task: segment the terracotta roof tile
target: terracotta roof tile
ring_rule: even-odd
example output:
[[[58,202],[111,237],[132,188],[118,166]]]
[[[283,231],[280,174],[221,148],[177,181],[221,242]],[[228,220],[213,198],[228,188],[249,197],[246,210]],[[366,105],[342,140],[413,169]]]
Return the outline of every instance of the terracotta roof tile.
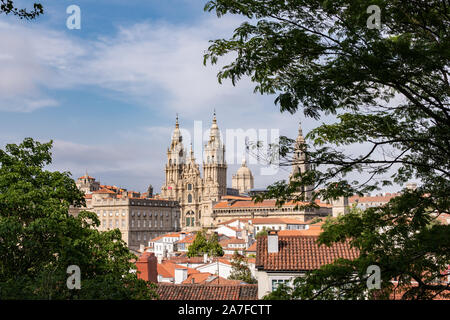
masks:
[[[204,258],[202,257],[193,257],[181,256],[177,256],[175,257],[171,257],[166,261],[168,261],[180,264],[182,263],[199,264],[203,264],[204,260]]]
[[[261,202],[255,203],[253,201],[240,200],[232,202],[224,201],[219,202],[215,205],[214,205],[213,209],[241,208],[272,208],[276,207],[276,200],[265,200]],[[307,205],[309,202],[300,202],[288,201],[281,207],[294,207],[297,205]],[[324,203],[319,200],[315,200],[316,204],[322,207],[332,207],[332,205]]]
[[[392,193],[388,194],[387,194],[379,196],[365,196],[361,197],[359,196],[355,196],[349,197],[349,203],[353,203],[357,202],[361,203],[374,202],[379,202],[386,203],[390,201],[391,199],[400,195],[400,193]]]
[[[257,244],[257,242],[255,242],[247,249],[245,250],[248,252],[256,252]]]
[[[163,261],[162,263],[158,263],[157,265],[157,269],[158,275],[160,275],[164,277],[165,278],[174,278],[175,274],[175,269],[187,269],[188,271],[188,275],[197,273],[201,272],[197,270],[192,268],[187,268],[183,266],[174,263],[170,261]]]
[[[97,191],[95,191],[92,193],[99,194],[114,194],[116,193],[108,189],[104,188],[101,189]]]
[[[223,240],[218,243],[223,247],[225,247],[229,245],[230,244],[244,244],[246,243],[244,239],[240,239],[233,237],[232,237],[229,239]]]
[[[257,238],[257,247],[256,268],[271,271],[302,271],[318,269],[323,265],[331,263],[338,258],[355,259],[359,254],[357,250],[350,247],[349,242],[341,243],[336,243],[329,247],[323,245],[319,246],[317,242],[318,236],[279,236],[279,253],[268,253],[267,242],[267,236]]]
[[[179,285],[163,284],[159,284],[157,290],[160,300],[257,300],[257,285],[221,285],[211,284],[205,285],[185,284]]]
[[[281,218],[256,218],[252,219],[252,224],[308,224],[304,222],[302,222],[299,220],[291,218],[283,218],[279,217]]]
[[[84,176],[77,178],[80,179],[86,179],[84,178],[92,179],[96,179],[93,177],[84,175]]]
[[[195,239],[196,235],[194,234],[190,235],[186,235],[185,238],[182,239],[177,241],[176,243],[192,243]]]
[[[221,200],[242,200],[251,201],[252,199],[252,197],[242,196],[238,196],[226,195],[228,196],[223,196],[222,195]]]
[[[179,237],[181,233],[182,232],[177,232],[179,233],[172,233],[166,234],[156,237],[151,240],[150,241],[150,242],[154,242],[166,237],[174,237],[179,238]]]
[[[224,225],[231,224],[231,223],[236,221],[239,220],[239,221],[245,223],[252,219],[250,218],[233,218],[235,219],[231,219],[217,224],[220,225]]]

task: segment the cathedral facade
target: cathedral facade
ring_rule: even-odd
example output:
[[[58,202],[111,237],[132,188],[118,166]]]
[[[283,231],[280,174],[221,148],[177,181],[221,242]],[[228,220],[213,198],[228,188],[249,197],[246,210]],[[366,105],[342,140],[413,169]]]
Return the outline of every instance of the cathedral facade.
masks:
[[[212,211],[213,205],[219,201],[227,192],[227,165],[225,159],[225,147],[221,140],[215,113],[214,114],[208,140],[204,147],[202,163],[203,177],[202,177],[199,164],[197,164],[191,144],[189,154],[183,144],[183,138],[180,131],[179,123],[177,118],[170,145],[167,150],[167,162],[165,166],[165,182],[161,190],[161,197],[171,200],[178,201],[181,207],[181,227],[186,230],[213,226],[212,219]]]
[[[204,146],[202,164],[203,177],[194,155],[192,144],[188,153],[184,145],[177,116],[170,144],[167,150],[167,161],[165,165],[165,182],[161,190],[161,197],[165,199],[178,202],[181,208],[180,221],[181,228],[186,231],[192,231],[204,228],[212,228],[228,218],[269,217],[291,217],[304,221],[317,217],[322,217],[328,215],[338,215],[346,212],[348,205],[343,199],[338,199],[332,203],[323,203],[319,200],[315,201],[320,208],[302,209],[295,209],[295,204],[290,204],[285,208],[279,208],[275,205],[275,201],[266,201],[260,205],[253,205],[248,193],[254,186],[254,178],[250,170],[247,166],[245,160],[232,178],[232,188],[242,196],[238,197],[231,194],[227,196],[227,165],[225,159],[225,147],[221,140],[215,113],[214,114],[208,140]],[[306,154],[306,145],[301,126],[293,148],[292,171],[288,180],[300,179],[301,175],[310,170],[310,166]],[[313,186],[302,186],[298,193],[304,195],[304,201],[310,201]]]

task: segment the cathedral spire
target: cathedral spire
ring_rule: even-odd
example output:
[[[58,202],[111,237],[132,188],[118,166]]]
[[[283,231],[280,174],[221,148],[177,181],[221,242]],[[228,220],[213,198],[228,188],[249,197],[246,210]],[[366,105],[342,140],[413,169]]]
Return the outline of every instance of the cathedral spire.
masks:
[[[212,142],[215,144],[220,145],[220,134],[219,129],[217,124],[216,113],[215,108],[214,110],[212,124],[210,130],[210,142]]]
[[[190,144],[190,159],[194,161],[195,161],[193,149],[192,145],[192,141]]]
[[[178,129],[179,128],[178,113],[176,115],[176,123],[175,127]]]

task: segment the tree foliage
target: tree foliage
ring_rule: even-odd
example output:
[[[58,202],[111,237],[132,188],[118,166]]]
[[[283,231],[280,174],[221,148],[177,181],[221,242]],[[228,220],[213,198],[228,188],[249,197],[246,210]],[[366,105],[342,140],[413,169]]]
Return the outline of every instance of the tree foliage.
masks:
[[[450,234],[448,225],[443,225],[428,211],[428,206],[432,199],[417,196],[417,191],[409,191],[402,197],[395,198],[386,206],[379,208],[370,208],[364,211],[354,207],[348,214],[335,219],[328,219],[323,227],[324,231],[319,237],[319,242],[323,245],[329,245],[333,243],[350,239],[351,245],[359,250],[360,254],[356,260],[340,259],[317,270],[311,271],[306,276],[295,279],[293,287],[282,286],[265,298],[272,299],[288,298],[293,299],[386,299],[394,298],[411,299],[432,299],[436,297],[450,297],[450,287],[447,282],[448,276],[447,270],[450,258]],[[381,271],[381,288],[368,290],[367,282],[370,275],[366,272],[371,265],[377,265]]]
[[[262,236],[266,236],[268,235],[268,231],[270,231],[265,228],[267,227],[263,227],[263,229],[256,233],[255,237],[256,239]]]
[[[249,268],[247,259],[242,255],[235,251],[232,258],[231,262],[232,268],[230,275],[227,279],[236,280],[240,280],[245,282],[249,284],[252,284],[257,283],[256,279],[253,277]]]
[[[368,27],[367,1],[279,0],[207,0],[205,10],[216,13],[218,17],[228,14],[240,15],[248,19],[234,30],[231,38],[213,40],[204,57],[204,63],[216,64],[223,57],[232,53],[236,57],[217,74],[219,82],[229,79],[235,86],[242,77],[249,77],[255,84],[255,92],[276,95],[275,102],[282,112],[295,113],[300,108],[306,116],[316,119],[328,114],[336,115],[337,123],[323,124],[309,132],[306,138],[311,144],[300,144],[300,152],[305,154],[304,160],[296,160],[293,140],[283,136],[276,150],[283,159],[282,165],[309,163],[312,170],[298,173],[293,180],[276,182],[255,199],[276,198],[279,205],[290,200],[305,200],[305,190],[312,193],[310,207],[316,199],[332,200],[342,196],[367,193],[395,183],[401,185],[412,179],[420,180],[420,187],[414,192],[407,192],[384,208],[372,209],[340,219],[326,230],[322,238],[327,243],[349,239],[362,253],[362,260],[333,267],[325,266],[323,270],[298,282],[310,281],[311,285],[295,286],[294,296],[309,298],[330,298],[331,287],[342,293],[340,297],[363,297],[367,293],[364,286],[350,280],[350,276],[365,274],[365,261],[376,262],[387,268],[384,272],[385,280],[398,276],[405,287],[412,278],[418,283],[418,288],[405,291],[404,298],[428,299],[444,287],[430,285],[438,280],[438,270],[429,265],[433,260],[442,273],[449,263],[448,226],[435,226],[432,221],[437,215],[449,213],[450,175],[450,86],[448,78],[450,53],[450,7],[447,1],[430,0],[396,1],[381,0],[374,2],[381,9],[381,25],[380,29]],[[387,234],[397,241],[405,240],[397,247],[376,248],[376,244],[385,243]],[[341,280],[317,296],[311,294],[340,276]],[[361,144],[370,148],[360,147],[360,153],[350,154],[344,148]],[[367,173],[368,179],[350,179],[349,174]],[[345,286],[348,295],[335,288]],[[421,250],[421,256],[413,251],[414,246]],[[389,265],[386,260],[395,261]]]
[[[0,14],[3,13],[7,15],[12,14],[20,18],[21,19],[31,20],[44,13],[43,7],[42,4],[38,3],[34,3],[33,5],[33,9],[29,10],[25,8],[19,8],[14,5],[14,1],[10,0],[0,0]]]
[[[51,163],[51,152],[52,142],[40,143],[28,137],[20,145],[9,144],[0,152],[0,299],[144,299],[154,297],[154,291],[150,283],[137,278],[136,274],[131,272],[135,267],[131,260],[136,258],[128,249],[118,229],[100,233],[96,228],[100,223],[95,213],[83,211],[76,217],[69,215],[69,208],[72,204],[77,207],[84,205],[84,195],[77,188],[73,180],[68,172],[48,171],[43,168]],[[66,272],[69,265],[78,265],[81,272],[81,290],[69,290],[65,284],[69,276]]]
[[[223,256],[224,252],[219,242],[218,235],[214,232],[208,239],[205,231],[202,230],[196,234],[196,236],[192,244],[189,246],[187,256],[189,257],[200,256],[206,253],[210,256]]]

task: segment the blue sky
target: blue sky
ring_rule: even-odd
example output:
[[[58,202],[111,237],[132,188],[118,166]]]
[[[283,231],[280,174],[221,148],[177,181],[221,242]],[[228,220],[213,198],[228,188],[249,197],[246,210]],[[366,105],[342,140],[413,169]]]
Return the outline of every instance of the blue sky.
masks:
[[[224,17],[219,19],[213,14],[202,11],[206,1],[192,0],[107,0],[73,1],[54,0],[42,2],[46,13],[35,21],[23,21],[4,15],[0,15],[0,62],[2,66],[0,85],[0,145],[19,142],[25,137],[32,137],[41,141],[54,140],[54,161],[51,169],[71,171],[75,179],[86,171],[105,184],[113,184],[143,192],[150,183],[158,192],[164,181],[164,164],[176,113],[180,115],[181,127],[192,131],[195,121],[203,121],[203,129],[209,126],[215,108],[220,129],[278,129],[281,135],[296,136],[299,120],[306,132],[321,123],[309,119],[305,120],[302,114],[281,114],[273,103],[274,96],[262,96],[253,93],[253,85],[246,79],[233,88],[229,82],[219,86],[216,79],[217,67],[203,66],[201,57],[208,46],[208,40],[229,36],[242,20],[237,17]],[[81,8],[81,30],[69,30],[66,26],[66,8],[73,3]],[[288,173],[284,170],[273,176],[260,176],[260,165],[252,164],[256,187],[263,187],[277,180],[286,178]],[[231,175],[237,170],[242,158],[241,151],[236,150],[236,158],[229,163],[228,183],[231,187]],[[30,1],[17,1],[18,5]]]

